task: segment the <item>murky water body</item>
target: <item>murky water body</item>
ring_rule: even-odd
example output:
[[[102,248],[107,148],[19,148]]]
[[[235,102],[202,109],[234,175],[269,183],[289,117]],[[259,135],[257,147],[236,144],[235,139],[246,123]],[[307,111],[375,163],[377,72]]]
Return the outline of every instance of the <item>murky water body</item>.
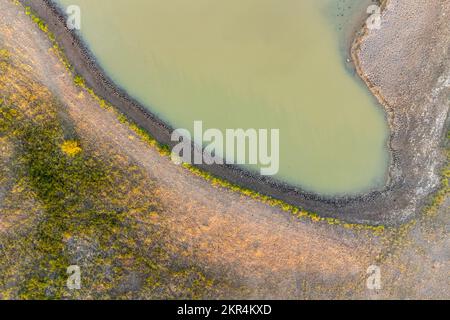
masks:
[[[326,195],[350,194],[364,192],[384,184],[388,164],[387,140],[388,130],[384,112],[359,79],[346,67],[343,47],[346,22],[358,10],[365,10],[356,0],[128,0],[57,0],[64,5],[77,5],[81,7],[82,21],[81,34],[101,65],[115,82],[173,128],[186,128],[192,131],[194,120],[202,120],[204,128],[255,128],[280,129],[280,169],[276,178],[307,190]]]

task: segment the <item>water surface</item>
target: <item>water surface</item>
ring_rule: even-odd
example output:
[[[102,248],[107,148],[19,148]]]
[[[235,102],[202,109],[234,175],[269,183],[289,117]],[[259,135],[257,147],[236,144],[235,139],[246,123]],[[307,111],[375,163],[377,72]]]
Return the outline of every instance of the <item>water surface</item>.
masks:
[[[192,129],[194,120],[202,120],[206,128],[280,128],[280,170],[276,178],[307,190],[329,195],[361,193],[384,184],[388,161],[386,142],[388,131],[384,112],[359,79],[348,70],[342,50],[343,23],[356,0],[133,0],[122,1],[101,0],[57,0],[64,5],[78,4],[82,11],[82,35],[101,65],[116,83],[172,127]]]

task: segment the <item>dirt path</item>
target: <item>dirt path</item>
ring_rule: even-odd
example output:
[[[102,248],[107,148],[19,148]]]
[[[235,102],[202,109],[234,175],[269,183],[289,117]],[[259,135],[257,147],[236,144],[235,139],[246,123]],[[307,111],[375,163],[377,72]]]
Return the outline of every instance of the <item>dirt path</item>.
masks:
[[[144,143],[126,126],[120,123],[112,112],[99,107],[89,94],[74,85],[70,75],[52,51],[50,42],[23,12],[23,8],[14,4],[9,0],[0,0],[0,47],[6,47],[13,52],[20,51],[27,59],[23,62],[30,65],[32,72],[59,97],[76,124],[81,135],[134,161],[148,172],[149,179],[156,181],[158,195],[165,208],[165,213],[173,237],[177,239],[173,244],[175,250],[188,259],[195,259],[212,273],[224,274],[233,278],[248,289],[244,297],[261,298],[322,298],[395,297],[401,294],[405,297],[448,294],[448,285],[435,275],[437,266],[442,271],[448,270],[448,261],[438,264],[433,259],[442,259],[442,246],[448,240],[442,226],[435,232],[435,226],[426,226],[440,246],[425,245],[425,255],[403,257],[402,251],[398,254],[389,255],[385,263],[377,259],[392,248],[397,232],[391,232],[379,237],[368,231],[359,231],[337,226],[297,219],[284,212],[222,188],[216,188],[188,171],[171,163],[167,157],[163,157],[153,148]],[[381,292],[368,291],[365,284],[366,269],[378,261],[385,266],[387,280],[397,273],[398,258],[406,261],[407,269],[411,258],[422,270],[405,273],[405,280]],[[419,273],[430,278],[431,283],[411,285],[411,280]],[[423,232],[412,235],[412,242],[422,241]],[[445,210],[441,210],[439,217],[448,217]],[[444,226],[448,226],[448,218],[444,218]],[[420,264],[426,258],[427,267]],[[434,250],[429,255],[427,250]],[[427,269],[430,264],[435,267]]]

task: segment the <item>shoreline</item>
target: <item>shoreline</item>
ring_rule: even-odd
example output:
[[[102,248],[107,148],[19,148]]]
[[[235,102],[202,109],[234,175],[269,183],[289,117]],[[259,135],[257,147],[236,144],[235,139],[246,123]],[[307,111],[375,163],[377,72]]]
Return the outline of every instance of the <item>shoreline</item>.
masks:
[[[311,212],[316,212],[322,217],[334,218],[354,223],[377,225],[397,225],[407,221],[418,213],[424,205],[431,194],[437,190],[436,182],[429,184],[427,190],[418,196],[412,197],[423,184],[404,183],[407,174],[415,169],[407,166],[401,160],[408,154],[397,151],[393,146],[401,128],[394,124],[395,110],[376,89],[370,78],[365,75],[358,51],[367,34],[367,29],[354,43],[351,52],[356,69],[359,75],[367,85],[369,89],[382,103],[388,115],[390,131],[390,139],[389,146],[392,162],[389,171],[389,181],[381,191],[373,191],[363,195],[330,198],[307,192],[272,179],[255,175],[236,167],[224,165],[198,166],[199,169],[232,183],[278,199]],[[75,32],[68,30],[65,25],[65,19],[57,7],[50,0],[37,0],[33,1],[19,0],[25,6],[29,7],[47,22],[49,30],[55,35],[57,41],[63,48],[65,54],[74,68],[76,74],[82,76],[88,86],[97,94],[113,105],[133,122],[148,132],[160,143],[171,146],[170,136],[172,129],[152,114],[124,91],[115,85],[98,65],[87,47]],[[446,162],[442,159],[437,159],[434,168],[440,167]],[[443,128],[441,135],[447,131]]]

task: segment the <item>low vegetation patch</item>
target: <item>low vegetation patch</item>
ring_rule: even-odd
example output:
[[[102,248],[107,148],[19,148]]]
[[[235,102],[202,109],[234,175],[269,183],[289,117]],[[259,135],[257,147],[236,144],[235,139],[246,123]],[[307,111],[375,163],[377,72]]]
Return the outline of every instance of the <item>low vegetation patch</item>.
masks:
[[[204,274],[198,266],[180,258],[179,252],[169,249],[170,239],[165,228],[163,209],[152,191],[153,184],[140,169],[127,159],[108,148],[90,144],[83,136],[79,136],[68,115],[63,115],[63,109],[46,88],[32,78],[29,67],[22,64],[21,60],[2,48],[0,57],[0,138],[5,139],[15,148],[12,163],[13,177],[1,177],[9,180],[14,187],[5,196],[6,200],[0,203],[0,216],[5,217],[14,214],[20,217],[29,217],[28,207],[19,202],[13,207],[6,207],[7,199],[19,195],[24,199],[31,199],[37,211],[33,219],[19,219],[16,224],[0,234],[0,298],[42,299],[137,298],[185,298],[196,299],[217,296],[216,290],[222,289],[228,285]],[[66,284],[68,278],[67,267],[77,264],[81,270],[81,290],[69,290]]]

